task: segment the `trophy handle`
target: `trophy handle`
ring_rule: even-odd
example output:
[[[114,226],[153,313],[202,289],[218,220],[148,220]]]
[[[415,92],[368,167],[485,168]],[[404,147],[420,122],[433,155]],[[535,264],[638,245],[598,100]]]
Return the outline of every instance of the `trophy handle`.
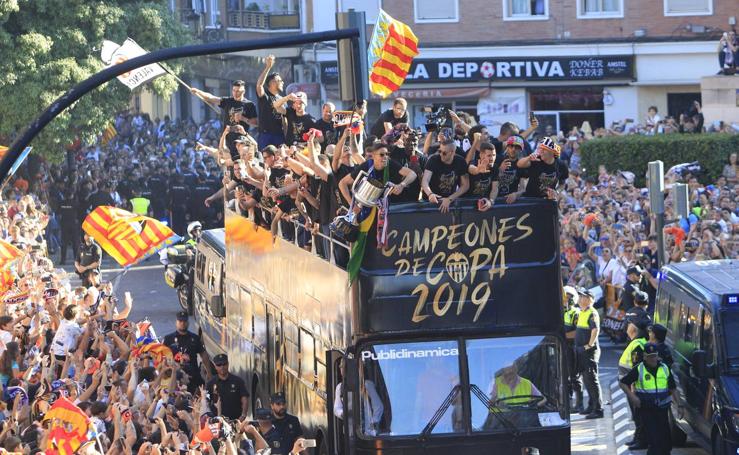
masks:
[[[355,178],[351,188],[352,192],[353,195],[355,192],[356,185],[361,181],[361,177],[366,176],[368,176],[367,172],[366,172],[363,170],[361,170],[358,174],[356,178]]]

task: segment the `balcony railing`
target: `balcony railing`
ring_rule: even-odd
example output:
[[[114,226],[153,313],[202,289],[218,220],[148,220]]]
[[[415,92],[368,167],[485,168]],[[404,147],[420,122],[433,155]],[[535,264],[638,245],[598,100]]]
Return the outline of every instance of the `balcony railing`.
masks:
[[[229,28],[257,29],[264,30],[300,30],[300,15],[298,11],[292,12],[283,11],[279,12],[267,12],[240,10],[228,10],[227,15]]]

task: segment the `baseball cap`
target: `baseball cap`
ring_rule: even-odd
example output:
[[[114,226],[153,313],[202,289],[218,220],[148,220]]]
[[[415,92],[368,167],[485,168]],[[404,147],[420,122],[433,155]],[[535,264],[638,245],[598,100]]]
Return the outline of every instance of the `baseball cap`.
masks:
[[[280,392],[271,395],[271,400],[270,398],[271,403],[276,403],[274,404],[282,403],[286,403],[286,401],[284,393]]]
[[[635,301],[639,303],[647,303],[649,299],[649,297],[647,293],[643,291],[635,291],[634,293]]]
[[[627,318],[627,323],[632,324],[640,330],[644,330],[648,327],[649,319],[643,316],[636,314],[632,315]]]
[[[648,327],[649,330],[653,332],[655,336],[659,341],[663,341],[666,337],[667,332],[667,328],[661,324],[656,323]]]
[[[245,86],[245,84],[244,80],[234,80],[232,84],[232,86]]]
[[[524,142],[522,138],[514,135],[515,136],[510,136],[506,141],[506,146],[510,145],[517,146],[522,149],[524,148]]]
[[[213,357],[213,363],[217,366],[219,366],[224,365],[228,363],[228,358],[226,354],[219,354]]]
[[[177,313],[176,318],[177,321],[188,321],[189,317],[187,312],[185,311],[181,311]]]
[[[258,420],[264,420],[268,421],[271,420],[272,415],[270,410],[265,408],[257,408],[255,411],[255,419]]]
[[[627,275],[634,274],[640,275],[642,272],[641,268],[637,266],[631,266],[633,267],[629,267],[626,272]]]
[[[649,355],[650,356],[658,355],[659,354],[658,347],[655,343],[647,343],[644,348],[644,354],[645,356]]]
[[[300,100],[303,104],[307,104],[307,96],[305,92],[299,91],[300,92],[295,92],[294,94],[298,100]]]

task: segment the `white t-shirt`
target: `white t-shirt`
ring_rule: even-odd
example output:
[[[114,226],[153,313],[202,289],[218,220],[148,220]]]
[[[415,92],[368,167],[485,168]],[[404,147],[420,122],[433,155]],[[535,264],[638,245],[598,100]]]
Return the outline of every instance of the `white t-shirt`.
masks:
[[[0,330],[0,356],[4,352],[6,348],[6,344],[12,341],[13,339],[13,335],[9,332],[4,330]]]
[[[60,356],[64,356],[68,350],[73,349],[76,345],[76,340],[79,335],[83,333],[83,329],[74,321],[63,319],[61,322],[53,340],[51,349],[54,355]]]
[[[625,273],[625,269],[620,265],[618,259],[612,258],[607,262],[600,257],[598,261],[599,272],[599,276],[604,278],[611,274],[611,283],[616,286],[624,286],[626,278]]]

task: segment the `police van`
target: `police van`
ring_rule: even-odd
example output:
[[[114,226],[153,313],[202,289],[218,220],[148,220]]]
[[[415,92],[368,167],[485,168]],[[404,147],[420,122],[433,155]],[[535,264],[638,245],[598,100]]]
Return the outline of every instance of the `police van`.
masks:
[[[673,352],[674,363],[673,372],[678,382],[680,404],[684,406],[685,412],[682,420],[678,416],[677,409],[678,403],[674,403],[669,417],[673,444],[678,446],[684,444],[688,435],[694,440],[715,455],[739,454],[739,260],[717,260],[689,262],[666,265],[661,271],[654,320],[667,328],[666,342]]]

